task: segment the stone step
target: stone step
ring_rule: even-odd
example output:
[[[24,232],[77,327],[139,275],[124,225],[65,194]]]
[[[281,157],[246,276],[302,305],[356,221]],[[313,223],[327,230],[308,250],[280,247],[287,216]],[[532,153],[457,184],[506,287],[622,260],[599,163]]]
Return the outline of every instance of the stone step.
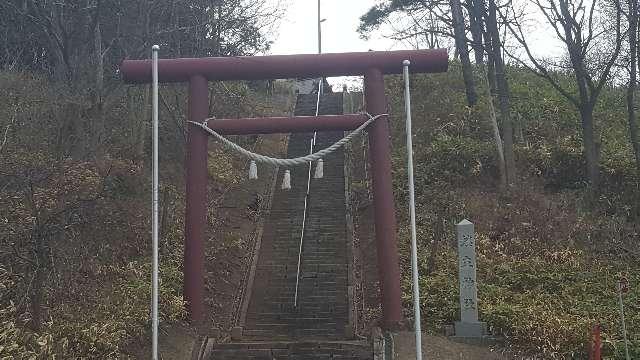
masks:
[[[326,312],[310,314],[294,314],[290,313],[268,312],[263,312],[265,313],[253,314],[246,318],[247,324],[255,324],[268,322],[269,323],[283,323],[289,324],[290,322],[303,321],[328,322],[336,321],[334,320],[335,312]]]
[[[330,259],[334,256],[340,256],[345,259],[346,248],[341,245],[343,244],[335,244],[327,242],[307,242],[303,244],[303,254],[306,255],[310,258]],[[299,250],[299,242],[290,243],[285,240],[279,240],[265,246],[264,254],[285,256],[297,262],[297,258]],[[269,256],[265,256],[265,261],[273,260]]]
[[[271,272],[266,272],[259,277],[256,277],[256,280],[264,281],[268,281],[268,283],[256,285],[258,287],[262,287],[266,286],[273,287],[286,288],[288,283],[295,285],[296,281],[296,273],[294,272],[283,273]],[[346,271],[338,272],[325,272],[305,271],[300,274],[300,279],[305,279],[308,281],[317,281],[318,283],[329,282],[334,282],[338,283],[342,282],[347,283],[347,275]],[[259,267],[257,271],[261,271]]]
[[[330,322],[332,319],[324,319],[324,321],[316,319],[297,319],[294,321],[288,321],[285,323],[279,323],[257,322],[247,326],[246,328],[252,330],[268,330],[278,332],[277,333],[294,331],[302,328],[312,330],[312,329],[325,330],[330,330],[341,329],[344,325],[344,323],[340,323]]]
[[[294,313],[299,310],[304,311],[308,311],[322,313],[332,313],[334,317],[338,314],[346,314],[348,311],[348,307],[346,303],[329,303],[319,304],[309,303],[301,301],[296,308],[293,304],[293,299],[289,303],[273,302],[267,302],[269,301],[262,302],[255,307],[252,313],[255,316],[260,316],[261,313]]]
[[[346,296],[342,299],[336,298],[328,298],[307,296],[299,299],[297,307],[307,311],[321,311],[328,312],[335,308],[334,314],[337,314],[339,310],[346,309],[347,300]],[[288,298],[265,298],[259,305],[255,307],[255,314],[259,313],[265,310],[285,312],[293,313],[295,309],[292,298],[286,297]],[[320,300],[323,304],[319,304]]]
[[[273,278],[274,280],[278,280],[287,278],[291,278],[295,279],[297,276],[309,278],[324,278],[329,279],[333,277],[342,277],[347,275],[348,266],[340,267],[332,267],[312,264],[307,266],[301,265],[299,276],[295,266],[287,269],[283,268],[281,269],[264,266],[259,265],[256,270],[261,272],[260,275],[255,278]]]
[[[346,248],[344,241],[345,236],[341,235],[340,237],[340,241],[332,239],[318,239],[319,235],[312,232],[306,232],[303,244],[303,252],[318,252],[322,255],[331,253],[338,254],[346,252]],[[291,239],[274,234],[274,240],[266,245],[265,249],[273,252],[287,254],[295,254],[297,259],[300,243],[299,235]]]
[[[347,274],[348,267],[346,264],[337,266],[330,264],[312,263],[307,265],[302,263],[300,267],[300,276],[311,276],[316,277],[323,276],[327,277],[332,276],[338,276]],[[295,279],[298,273],[297,270],[297,265],[279,268],[268,265],[259,264],[256,268],[260,273],[256,274],[256,278],[269,278],[273,277],[276,279],[293,278]]]
[[[332,359],[371,360],[373,356],[371,344],[362,342],[315,342],[303,341],[297,342],[283,341],[281,342],[252,342],[221,344],[215,344],[213,350],[211,360],[259,359],[298,359],[317,360]]]
[[[347,262],[346,255],[342,254],[333,254],[332,256],[322,257],[315,254],[303,253],[306,257],[301,261],[301,265],[303,266],[311,264],[312,265],[344,266],[346,266]],[[280,261],[275,260],[271,258],[260,263],[260,265],[265,266],[277,266],[290,268],[291,267],[297,267],[297,256],[296,258],[292,258],[288,259],[292,262],[287,263],[283,263]]]
[[[299,284],[298,291],[297,292],[317,296],[323,295],[329,297],[334,297],[340,295],[344,295],[345,290],[347,287],[322,286],[313,284],[303,284]],[[271,287],[264,285],[258,288],[263,297],[276,296],[293,298],[295,291],[295,286],[285,287]]]
[[[338,285],[332,284],[327,285],[323,284],[315,284],[310,282],[309,279],[302,279],[298,287],[298,294],[304,294],[323,295],[332,296],[345,293],[348,289],[346,283]],[[295,293],[295,282],[288,286],[270,286],[263,284],[255,287],[255,291],[258,292],[261,298],[272,296],[290,297],[292,300]]]
[[[331,270],[336,269],[343,269],[349,267],[345,259],[340,263],[340,258],[336,258],[334,254],[334,256],[328,256],[324,257],[314,256],[307,259],[301,259],[300,265],[305,265],[310,264],[317,268],[321,271],[326,268]],[[271,259],[260,263],[258,265],[259,268],[270,270],[289,270],[292,268],[297,269],[297,260],[293,267],[291,264],[283,264],[276,262]]]
[[[321,301],[309,299],[312,297],[299,294],[297,306],[294,306],[294,297],[282,297],[281,299],[267,298],[255,305],[256,313],[265,311],[265,309],[275,309],[276,312],[281,312],[294,313],[312,309],[316,311],[329,312],[335,312],[343,310],[346,310],[346,295],[342,299],[338,298],[328,298],[318,297]]]
[[[257,340],[286,339],[294,338],[295,339],[340,339],[345,337],[344,329],[296,329],[289,331],[262,330],[244,329],[242,337],[248,340],[253,339]]]
[[[339,278],[334,276],[333,278],[329,279],[326,278],[322,279],[313,274],[305,275],[303,274],[298,282],[298,293],[302,290],[307,291],[319,291],[323,290],[330,291],[346,291],[348,287],[348,283],[346,276]],[[256,291],[261,291],[261,293],[268,289],[276,290],[279,292],[295,292],[296,279],[294,278],[271,279],[269,283],[257,284],[255,286]],[[258,280],[263,282],[262,278],[256,278]]]
[[[344,292],[348,287],[348,283],[346,275],[342,276],[336,276],[336,274],[331,274],[331,276],[324,276],[320,274],[309,272],[305,273],[302,273],[297,283],[297,291],[315,291]],[[269,279],[269,283],[256,284],[254,288],[258,291],[274,290],[279,293],[284,292],[296,292],[296,281],[295,274],[293,277],[281,278],[275,278],[275,275]],[[255,278],[260,281],[264,281],[265,277]]]
[[[337,286],[348,284],[347,274],[330,274],[326,275],[313,272],[302,272],[300,278],[305,279],[309,282],[327,285],[334,284]],[[296,280],[296,276],[280,277],[275,276],[279,274],[272,275],[269,273],[265,273],[255,277],[256,281],[262,282],[254,284],[257,287],[262,287],[266,286],[273,287],[280,287],[295,286]]]

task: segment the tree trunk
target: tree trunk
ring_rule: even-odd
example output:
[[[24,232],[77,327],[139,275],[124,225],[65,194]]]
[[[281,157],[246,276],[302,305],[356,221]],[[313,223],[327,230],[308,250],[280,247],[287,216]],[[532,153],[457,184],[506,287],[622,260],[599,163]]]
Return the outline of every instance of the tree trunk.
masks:
[[[46,250],[42,233],[38,230],[39,225],[35,225],[36,227],[32,234],[35,256],[36,256],[35,273],[30,295],[30,302],[31,320],[29,327],[35,332],[39,332],[42,327],[43,318],[42,309],[42,305],[44,301],[44,291],[45,285],[47,257]]]
[[[516,171],[513,141],[513,126],[510,114],[510,100],[509,87],[506,75],[506,69],[502,57],[500,36],[497,23],[495,0],[489,0],[489,16],[487,20],[487,27],[491,37],[491,46],[490,50],[494,61],[498,102],[503,130],[504,150],[505,165],[507,182],[509,185],[516,183]]]
[[[470,29],[472,37],[473,44],[472,45],[474,52],[476,65],[479,65],[484,62],[484,49],[483,40],[482,17],[482,12],[480,7],[484,5],[482,0],[465,0],[466,6],[468,10],[469,14],[470,24]]]
[[[593,111],[593,106],[589,104],[581,106],[580,112],[582,125],[582,131],[587,174],[592,190],[596,190],[599,185],[599,143],[596,139],[594,134]]]
[[[514,142],[517,143],[523,143],[525,142],[523,129],[522,118],[521,114],[520,114],[516,112],[516,119],[512,120],[513,124],[514,132]]]
[[[485,27],[481,27],[483,39],[483,47],[486,51],[487,57],[486,79],[490,96],[495,93],[496,85],[493,53],[491,50],[491,43],[492,45],[491,35],[488,31],[486,25]],[[478,11],[483,22],[487,23],[488,15],[485,6],[484,0],[473,0],[476,5],[476,11]],[[482,75],[484,78],[484,70]]]
[[[629,47],[630,61],[629,65],[630,77],[627,89],[627,102],[628,118],[630,139],[633,149],[636,163],[636,167],[640,172],[640,146],[638,136],[638,129],[635,110],[635,92],[637,80],[637,36],[638,14],[638,0],[628,0],[629,6],[629,13],[628,17],[629,21]]]
[[[42,325],[42,305],[44,294],[44,270],[40,264],[39,264],[35,271],[30,298],[31,321],[29,325],[32,331],[36,332],[40,332]]]
[[[450,4],[452,12],[452,17],[456,49],[459,54],[461,63],[467,98],[467,101],[470,106],[474,106],[477,102],[477,96],[472,66],[470,61],[465,29],[465,23],[460,0],[450,0]]]
[[[169,193],[168,189],[163,191],[162,204],[161,219],[160,224],[160,228],[159,235],[162,239],[165,233],[166,235],[166,231],[167,225],[171,216],[171,213],[169,213]]]
[[[503,142],[501,137],[494,105],[493,102],[493,98],[490,90],[491,76],[489,69],[485,71],[485,67],[483,64],[480,70],[486,82],[486,92],[487,102],[489,109],[489,122],[491,127],[497,154],[497,162],[499,173],[499,188],[504,191],[507,187],[507,175],[504,152]]]
[[[151,115],[150,96],[150,86],[146,86],[142,89],[127,88],[127,102],[129,118],[129,124],[131,133],[130,140],[130,149],[132,149],[131,159],[137,164],[143,163],[145,159],[145,151],[147,135],[147,122]]]
[[[499,173],[499,187],[502,192],[507,188],[507,176],[505,162],[503,142],[501,137],[496,115],[495,107],[493,101],[493,94],[495,90],[496,83],[495,79],[494,58],[490,48],[492,43],[490,34],[482,24],[487,18],[487,14],[484,0],[468,0],[473,2],[474,13],[478,21],[477,25],[481,36],[480,40],[482,55],[486,48],[487,62],[484,61],[484,56],[476,54],[476,61],[481,60],[477,64],[481,82],[484,83],[484,96],[486,96],[489,113],[488,120],[492,133],[496,149],[496,162]]]
[[[594,91],[592,87],[590,92],[588,82],[588,71],[585,61],[585,55],[583,51],[581,33],[573,31],[573,26],[570,22],[566,21],[562,24],[565,35],[565,41],[573,69],[580,100],[576,102],[581,117],[584,151],[584,155],[586,163],[586,173],[590,183],[592,192],[598,189],[599,183],[599,144],[596,140],[594,134],[593,109],[600,91]],[[569,7],[569,0],[559,0],[560,12],[565,19],[573,19],[573,15]]]
[[[446,237],[444,229],[443,220],[439,220],[441,221],[437,221],[434,227],[435,229],[434,237],[429,254],[426,266],[426,276],[427,276],[437,271],[437,256],[439,252],[441,239]]]
[[[94,31],[94,54],[96,62],[95,75],[96,79],[94,108],[96,113],[95,119],[90,119],[92,131],[91,152],[95,157],[96,160],[101,160],[104,154],[103,153],[102,144],[104,136],[105,117],[104,114],[104,63],[102,41],[102,36],[99,19],[97,20]]]

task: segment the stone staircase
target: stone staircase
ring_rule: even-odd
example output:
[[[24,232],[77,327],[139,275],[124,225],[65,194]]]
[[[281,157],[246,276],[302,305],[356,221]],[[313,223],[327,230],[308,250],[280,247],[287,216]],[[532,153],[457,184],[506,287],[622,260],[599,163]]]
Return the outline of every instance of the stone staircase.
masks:
[[[303,245],[297,302],[295,304],[296,279],[301,230],[309,170],[306,165],[290,168],[292,190],[281,190],[280,185],[285,169],[281,169],[269,216],[266,221],[252,288],[245,319],[240,320],[243,326],[241,339],[234,343],[214,345],[209,359],[223,360],[242,359],[334,359],[367,360],[373,359],[371,344],[363,341],[349,341],[348,334],[352,333],[349,322],[350,302],[348,294],[350,260],[347,241],[344,172],[344,154],[340,150],[324,159],[324,178],[311,180]],[[296,157],[308,154],[310,141],[314,134],[292,134],[289,140],[287,157]],[[342,93],[323,95],[319,114],[342,114]],[[296,106],[296,115],[315,115],[316,94],[299,95]],[[344,136],[342,132],[318,132],[315,150],[326,148]]]

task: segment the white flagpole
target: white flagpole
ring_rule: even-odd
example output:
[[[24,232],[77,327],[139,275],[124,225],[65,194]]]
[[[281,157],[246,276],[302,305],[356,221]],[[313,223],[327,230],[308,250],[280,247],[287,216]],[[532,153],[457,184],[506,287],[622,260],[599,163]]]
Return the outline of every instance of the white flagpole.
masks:
[[[159,322],[158,315],[158,239],[159,221],[158,223],[159,188],[158,159],[158,53],[160,48],[157,44],[152,47],[152,112],[153,142],[153,173],[152,190],[153,194],[152,207],[152,255],[153,259],[152,272],[152,360],[158,360],[158,326]]]
[[[422,360],[421,331],[420,300],[418,268],[417,251],[417,244],[416,223],[413,164],[412,128],[411,119],[410,87],[409,80],[409,72],[410,60],[403,60],[403,70],[405,86],[405,98],[407,150],[408,164],[408,175],[410,206],[411,232],[411,256],[412,278],[414,305],[415,334],[416,350],[416,360]]]

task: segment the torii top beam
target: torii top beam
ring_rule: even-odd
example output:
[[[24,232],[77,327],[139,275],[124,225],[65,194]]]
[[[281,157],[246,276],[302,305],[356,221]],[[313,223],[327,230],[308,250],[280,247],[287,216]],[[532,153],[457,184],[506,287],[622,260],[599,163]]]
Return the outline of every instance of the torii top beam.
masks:
[[[193,76],[200,75],[211,81],[232,80],[251,80],[345,76],[363,76],[367,70],[374,68],[379,70],[384,74],[399,74],[403,71],[402,60],[411,60],[411,73],[434,73],[447,71],[448,57],[446,50],[437,48],[436,50],[409,50],[384,52],[380,51],[292,55],[254,56],[165,59],[158,60],[159,83],[186,82]],[[124,60],[120,67],[125,83],[151,83],[151,60]]]

